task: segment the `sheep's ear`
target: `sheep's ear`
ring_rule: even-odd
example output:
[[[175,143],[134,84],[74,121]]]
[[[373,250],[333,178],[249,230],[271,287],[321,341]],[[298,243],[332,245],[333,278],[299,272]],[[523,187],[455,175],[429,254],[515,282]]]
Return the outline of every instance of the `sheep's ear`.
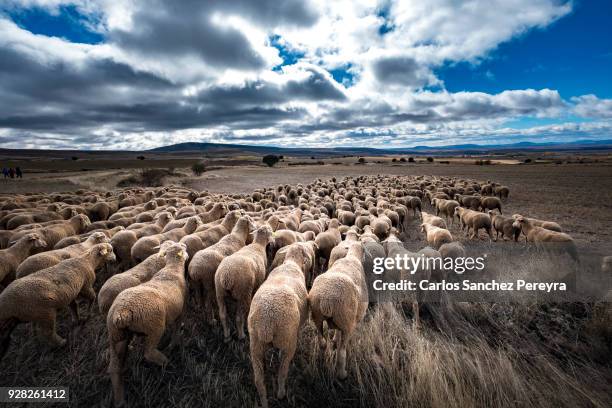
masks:
[[[106,255],[108,252],[106,247],[104,245],[100,250],[100,254],[102,255]]]

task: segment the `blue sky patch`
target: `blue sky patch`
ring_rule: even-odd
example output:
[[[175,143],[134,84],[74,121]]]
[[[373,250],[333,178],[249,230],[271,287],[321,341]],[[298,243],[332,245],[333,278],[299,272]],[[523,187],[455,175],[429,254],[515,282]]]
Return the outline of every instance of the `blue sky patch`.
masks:
[[[277,35],[272,35],[270,38],[270,45],[277,49],[279,51],[279,55],[283,60],[283,62],[272,69],[275,71],[280,71],[281,67],[287,65],[292,65],[298,62],[304,55],[302,52],[290,49],[282,40],[281,36]]]

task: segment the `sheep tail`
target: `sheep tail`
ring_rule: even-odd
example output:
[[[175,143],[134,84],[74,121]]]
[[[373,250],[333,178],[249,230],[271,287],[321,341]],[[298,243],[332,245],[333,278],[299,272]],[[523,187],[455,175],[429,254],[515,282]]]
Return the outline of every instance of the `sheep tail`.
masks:
[[[19,320],[15,318],[9,318],[0,322],[0,361],[2,360],[8,350],[10,343],[12,333],[19,323]]]

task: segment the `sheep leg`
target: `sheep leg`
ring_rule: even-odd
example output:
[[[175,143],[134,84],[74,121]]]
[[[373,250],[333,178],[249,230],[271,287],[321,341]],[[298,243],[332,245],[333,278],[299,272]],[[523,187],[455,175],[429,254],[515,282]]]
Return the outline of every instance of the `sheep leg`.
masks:
[[[296,348],[297,339],[294,341],[290,341],[287,348],[281,351],[282,355],[281,362],[279,367],[278,378],[278,384],[277,399],[283,399],[286,395],[286,381],[288,374],[290,364],[295,354]]]
[[[251,299],[247,298],[245,299],[239,300],[237,307],[236,316],[236,325],[238,334],[238,338],[241,340],[245,339],[245,334],[244,325],[245,317],[249,314]]]
[[[229,342],[230,338],[230,331],[227,319],[227,310],[225,302],[225,290],[219,287],[217,287],[216,295],[218,308],[219,318],[221,322],[223,330],[224,336],[224,342]],[[236,319],[238,319],[238,309],[236,312],[237,314]]]
[[[268,407],[267,394],[265,383],[264,368],[264,363],[265,345],[254,339],[252,339],[250,343],[250,348],[251,360],[254,377],[254,382],[260,398],[262,407],[266,408]]]
[[[57,347],[61,347],[65,345],[67,341],[63,338],[58,335],[56,331],[56,314],[55,310],[51,310],[48,315],[43,317],[39,322],[41,330],[41,334],[48,339],[51,344]]]
[[[325,349],[326,347],[326,341],[323,330],[323,320],[322,316],[318,313],[312,313],[312,318],[315,324],[318,334],[319,340],[319,344],[321,349]]]
[[[79,310],[78,304],[75,299],[69,304],[70,310],[72,317],[72,319],[74,323],[78,323],[80,321]]]
[[[347,357],[346,345],[348,337],[348,333],[342,330],[338,330],[338,335],[339,337],[338,342],[337,359],[336,364],[337,362],[337,367],[338,379],[342,380],[346,379],[348,375],[346,368],[346,355]]]
[[[153,328],[153,331],[147,333],[145,340],[145,347],[144,358],[148,361],[163,367],[168,363],[168,359],[162,352],[157,349],[159,342],[163,334],[165,324],[164,326],[163,324]]]
[[[125,399],[124,383],[123,381],[122,374],[124,369],[124,365],[128,347],[129,339],[125,339],[110,345],[109,351],[110,353],[109,372],[111,379],[113,391],[114,404],[116,408],[124,405]]]

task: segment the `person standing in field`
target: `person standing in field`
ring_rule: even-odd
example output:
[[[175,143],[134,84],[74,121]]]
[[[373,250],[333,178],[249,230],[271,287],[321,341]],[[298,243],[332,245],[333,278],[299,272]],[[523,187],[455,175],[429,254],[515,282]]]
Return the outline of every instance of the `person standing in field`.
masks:
[[[11,167],[9,170],[9,174],[11,179],[14,179],[15,175],[15,171],[14,168]]]
[[[9,177],[9,172],[7,168],[5,167],[3,167],[2,171],[4,178],[5,179]]]
[[[22,169],[21,171],[20,167],[16,167],[15,171],[16,173],[16,177],[18,178],[22,178],[23,176]]]

